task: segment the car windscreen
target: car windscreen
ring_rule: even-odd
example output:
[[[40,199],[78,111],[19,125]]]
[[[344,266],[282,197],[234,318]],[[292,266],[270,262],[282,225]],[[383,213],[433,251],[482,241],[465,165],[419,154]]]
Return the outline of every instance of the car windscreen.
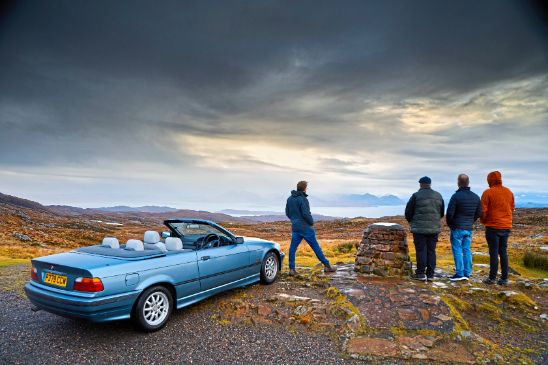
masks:
[[[220,230],[213,226],[206,224],[195,223],[183,222],[170,222],[169,224],[177,233],[183,237],[188,238],[198,238],[213,233],[219,236],[230,238],[226,233]]]

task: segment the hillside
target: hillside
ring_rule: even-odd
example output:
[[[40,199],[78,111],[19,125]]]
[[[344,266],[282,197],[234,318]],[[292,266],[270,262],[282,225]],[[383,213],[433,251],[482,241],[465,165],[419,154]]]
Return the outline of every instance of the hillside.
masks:
[[[5,194],[0,193],[0,204],[10,205],[23,208],[27,208],[35,210],[43,211],[48,209],[41,204],[34,201]]]
[[[187,217],[211,220],[218,222],[228,222],[244,224],[255,223],[245,218],[234,217],[224,214],[190,210],[177,210],[159,213],[135,212],[106,212],[95,209],[89,209],[67,206],[45,206],[37,202],[0,193],[0,256],[9,257],[29,257],[100,242],[105,235],[117,235],[122,239],[139,238],[146,229],[164,230],[162,222],[166,219],[177,217]]]

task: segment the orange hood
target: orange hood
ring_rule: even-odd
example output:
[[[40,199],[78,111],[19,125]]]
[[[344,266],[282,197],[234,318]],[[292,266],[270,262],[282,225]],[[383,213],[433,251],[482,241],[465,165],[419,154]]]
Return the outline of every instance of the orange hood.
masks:
[[[502,176],[500,172],[498,171],[492,171],[494,172],[490,172],[487,177],[487,181],[490,187],[497,185],[502,185]]]

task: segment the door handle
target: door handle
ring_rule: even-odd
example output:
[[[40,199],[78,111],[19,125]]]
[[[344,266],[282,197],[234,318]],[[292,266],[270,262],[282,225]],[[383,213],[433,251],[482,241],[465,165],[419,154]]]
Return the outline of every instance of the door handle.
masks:
[[[203,256],[202,255],[201,260],[205,261],[210,259],[210,256]]]

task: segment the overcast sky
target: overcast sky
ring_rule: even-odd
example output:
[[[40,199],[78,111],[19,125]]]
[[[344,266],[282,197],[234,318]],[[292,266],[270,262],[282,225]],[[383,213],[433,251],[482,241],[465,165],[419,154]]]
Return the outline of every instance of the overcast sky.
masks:
[[[343,193],[395,194],[404,197],[416,190],[418,177],[430,175],[434,187],[447,192],[453,190],[458,172],[470,173],[473,189],[480,192],[486,187],[485,176],[490,170],[501,169],[505,183],[515,191],[548,192],[548,34],[539,11],[524,1],[167,1],[19,1],[2,6],[0,24],[0,192],[26,197],[48,204],[67,204],[91,207],[118,204],[138,205],[149,204],[196,208],[271,205],[285,197],[299,179],[310,181],[310,193],[319,196]]]

